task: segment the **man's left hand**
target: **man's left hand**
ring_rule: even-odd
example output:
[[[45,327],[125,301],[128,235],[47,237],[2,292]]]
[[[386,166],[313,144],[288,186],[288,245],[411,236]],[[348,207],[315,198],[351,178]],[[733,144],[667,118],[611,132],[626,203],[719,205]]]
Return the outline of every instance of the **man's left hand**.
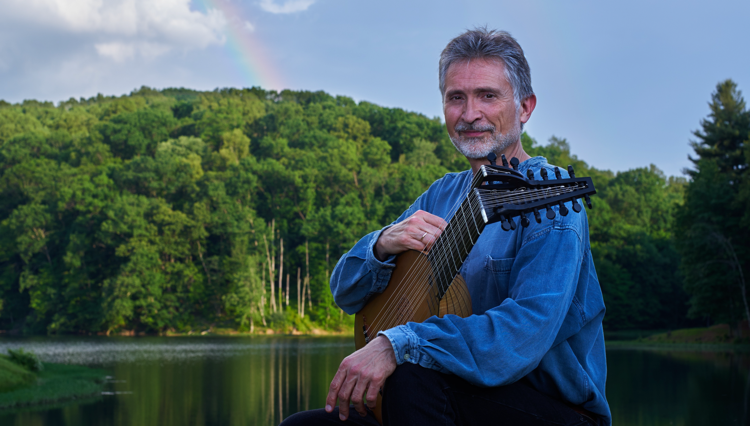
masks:
[[[338,397],[339,403],[339,414],[342,421],[347,420],[349,413],[349,401],[353,404],[357,412],[364,417],[367,413],[363,401],[366,392],[367,407],[375,408],[378,393],[388,377],[393,373],[397,365],[394,352],[391,344],[387,337],[381,335],[361,349],[355,352],[343,360],[331,383],[326,401],[325,411],[331,413]]]

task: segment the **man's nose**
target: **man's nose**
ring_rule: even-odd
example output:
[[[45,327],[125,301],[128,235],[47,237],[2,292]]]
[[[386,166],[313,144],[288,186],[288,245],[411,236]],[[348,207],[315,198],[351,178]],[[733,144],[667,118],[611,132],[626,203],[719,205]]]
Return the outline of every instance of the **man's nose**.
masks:
[[[482,113],[478,106],[474,100],[470,98],[467,102],[465,109],[463,113],[463,120],[469,123],[472,123],[482,118]]]

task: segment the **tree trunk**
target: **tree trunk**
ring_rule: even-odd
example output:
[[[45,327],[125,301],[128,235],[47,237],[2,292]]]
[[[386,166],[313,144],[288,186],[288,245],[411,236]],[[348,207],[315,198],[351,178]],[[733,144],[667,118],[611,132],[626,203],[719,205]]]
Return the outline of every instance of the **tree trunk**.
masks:
[[[200,243],[201,242],[197,242],[199,258],[200,258],[204,271],[205,271],[209,287],[210,289],[211,285],[211,279],[210,274],[205,264]]]
[[[304,302],[304,298],[302,294],[301,293],[301,269],[302,268],[298,267],[297,276],[297,310],[298,314],[301,318],[302,315],[301,312],[301,306]]]
[[[748,305],[746,285],[742,268],[743,265],[740,262],[730,240],[726,238],[718,232],[714,232],[713,234],[715,238],[721,242],[730,257],[730,262],[734,268],[738,271],[738,285],[743,303],[746,317],[749,325],[750,323],[750,308]]]
[[[260,311],[262,323],[264,327],[267,326],[267,325],[264,314],[265,300],[265,295],[264,293],[261,297],[261,300]]]
[[[279,269],[278,279],[279,295],[279,302],[278,300],[279,310],[283,309],[282,308],[282,304],[283,280],[283,263],[284,251],[283,238],[280,238],[280,246]]]
[[[270,299],[270,303],[271,311],[274,312],[276,311],[275,297],[274,276],[274,262],[269,249],[269,245],[267,239],[265,235],[263,235],[263,238],[265,246],[269,273],[270,288],[271,290]]]
[[[310,287],[311,285],[310,281],[309,268],[309,249],[308,240],[306,240],[306,278],[305,278],[307,290],[308,304],[310,310],[312,309],[311,300],[311,291]]]

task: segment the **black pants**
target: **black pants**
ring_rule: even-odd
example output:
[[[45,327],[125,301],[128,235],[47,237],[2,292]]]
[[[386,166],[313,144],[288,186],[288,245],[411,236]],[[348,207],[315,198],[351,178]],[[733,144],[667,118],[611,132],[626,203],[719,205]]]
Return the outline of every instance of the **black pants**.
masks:
[[[590,419],[563,403],[536,391],[522,380],[511,385],[493,388],[483,388],[472,385],[456,376],[443,374],[411,364],[405,363],[397,368],[392,376],[388,378],[383,393],[383,420],[385,426],[402,425],[540,425],[588,426],[600,424],[598,419]],[[340,422],[338,408],[328,414],[322,409],[298,413],[286,419],[281,426],[312,425],[356,425],[379,426],[371,414],[362,418],[352,407],[347,422]]]

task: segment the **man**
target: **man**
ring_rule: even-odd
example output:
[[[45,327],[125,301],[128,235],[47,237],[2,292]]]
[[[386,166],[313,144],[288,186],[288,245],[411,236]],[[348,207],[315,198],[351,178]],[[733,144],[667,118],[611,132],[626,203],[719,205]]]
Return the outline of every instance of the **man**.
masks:
[[[506,232],[496,223],[486,227],[460,270],[472,298],[473,315],[463,319],[452,315],[388,329],[342,362],[331,383],[325,409],[298,414],[288,419],[288,424],[377,424],[366,406],[373,407],[382,388],[384,425],[458,424],[607,425],[612,421],[605,395],[606,365],[602,325],[605,308],[590,252],[586,213],[570,214]],[[446,126],[453,144],[469,161],[472,170],[446,175],[432,185],[394,224],[362,238],[338,263],[330,281],[336,303],[350,315],[360,310],[371,295],[383,291],[388,283],[396,255],[406,250],[427,250],[444,228],[457,201],[464,199],[471,178],[491,153],[520,159],[519,172],[533,171],[538,179],[540,168],[554,169],[541,157],[529,158],[520,142],[520,132],[535,108],[536,98],[531,87],[529,66],[518,43],[508,33],[476,28],[452,40],[441,54],[439,72]]]

